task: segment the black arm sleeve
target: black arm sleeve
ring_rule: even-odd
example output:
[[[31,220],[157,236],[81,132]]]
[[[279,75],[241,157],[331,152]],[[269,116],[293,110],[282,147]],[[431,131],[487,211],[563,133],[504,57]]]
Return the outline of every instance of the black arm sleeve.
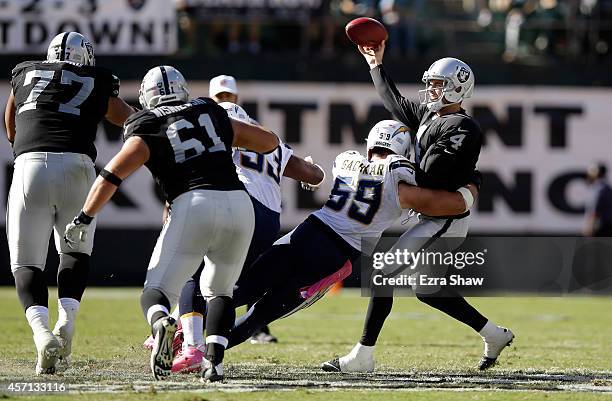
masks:
[[[410,128],[412,132],[417,132],[421,119],[427,110],[426,107],[421,105],[416,102],[408,100],[401,95],[393,82],[387,74],[381,64],[370,70],[371,76],[377,91],[382,100],[385,107],[393,116],[394,118],[403,123]]]

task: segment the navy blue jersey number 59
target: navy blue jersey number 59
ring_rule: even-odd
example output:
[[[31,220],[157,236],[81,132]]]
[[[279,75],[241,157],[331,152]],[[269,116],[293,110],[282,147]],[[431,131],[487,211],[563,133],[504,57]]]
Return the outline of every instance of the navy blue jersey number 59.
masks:
[[[382,184],[380,181],[363,179],[358,182],[356,191],[353,191],[351,187],[344,182],[351,178],[337,177],[329,198],[325,205],[333,210],[340,211],[344,208],[352,194],[353,200],[350,205],[347,215],[351,218],[364,224],[370,224],[379,208],[381,203],[382,193]],[[362,207],[359,203],[367,205],[367,208]]]

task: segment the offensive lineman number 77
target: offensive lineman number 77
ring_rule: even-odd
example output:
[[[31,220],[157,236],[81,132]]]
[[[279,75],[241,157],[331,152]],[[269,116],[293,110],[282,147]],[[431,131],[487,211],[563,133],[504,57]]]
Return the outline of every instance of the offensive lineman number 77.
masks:
[[[81,83],[81,87],[74,97],[66,103],[59,103],[58,111],[75,115],[80,115],[80,111],[79,107],[87,98],[91,93],[94,87],[94,78],[80,76],[68,70],[62,70],[60,81],[63,84],[71,85],[76,82]],[[43,70],[33,70],[26,73],[23,86],[31,85],[33,78],[39,78],[23,105],[18,109],[17,115],[28,110],[32,110],[36,109],[38,97],[42,94],[46,87],[50,84],[54,77],[55,71]]]

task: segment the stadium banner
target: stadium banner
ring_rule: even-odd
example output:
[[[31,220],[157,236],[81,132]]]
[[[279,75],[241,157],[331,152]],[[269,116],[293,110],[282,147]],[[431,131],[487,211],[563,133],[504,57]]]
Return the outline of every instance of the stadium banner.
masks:
[[[137,1],[121,0],[89,1],[59,0],[43,0],[35,1],[9,0],[0,2],[0,54],[13,54],[17,53],[34,54],[46,53],[48,44],[55,35],[64,31],[77,31],[85,35],[94,45],[96,54],[123,54],[130,55],[173,54],[177,49],[176,11],[174,2],[163,0],[141,0]]]
[[[264,18],[270,20],[302,20],[307,19],[314,15],[320,15],[327,11],[323,9],[326,3],[322,0],[214,0],[192,0],[188,3],[192,11],[197,14],[198,19],[211,19],[216,20],[220,18],[239,19],[244,18],[248,19],[259,18]]]
[[[472,211],[470,233],[529,234],[577,234],[582,231],[584,206],[588,191],[584,177],[587,166],[594,161],[611,164],[607,105],[612,104],[612,90],[545,87],[478,87],[473,98],[466,103],[467,110],[477,118],[485,132],[485,141],[478,166],[484,175],[484,183],[479,199]],[[336,155],[349,148],[365,152],[365,139],[370,128],[378,121],[389,117],[371,84],[281,83],[245,82],[239,82],[241,103],[253,117],[274,131],[301,156],[311,155],[326,171],[327,179],[320,189],[313,193],[300,189],[298,184],[290,179],[283,180],[282,230],[292,229],[327,200],[332,184],[331,166]],[[107,205],[100,215],[98,227],[117,229],[158,229],[161,221],[162,203],[148,171],[143,167],[125,182],[111,204]],[[121,147],[121,128],[105,123],[100,125],[96,144],[98,149],[97,167],[103,167]],[[13,155],[7,142],[0,146],[0,187],[4,190],[1,203],[5,205],[10,181]],[[139,82],[123,82],[121,96],[136,105]],[[208,94],[208,82],[191,82],[190,93],[194,96]],[[401,93],[416,99],[419,86],[400,86]],[[8,85],[0,85],[0,104],[4,105],[9,91]],[[399,222],[393,231],[402,231],[403,227]]]

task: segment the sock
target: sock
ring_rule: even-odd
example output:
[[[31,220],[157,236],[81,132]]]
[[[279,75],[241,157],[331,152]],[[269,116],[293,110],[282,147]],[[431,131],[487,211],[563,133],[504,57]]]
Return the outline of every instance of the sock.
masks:
[[[80,307],[80,302],[73,298],[59,298],[58,301],[58,322],[74,322]]]
[[[152,326],[154,322],[163,317],[169,315],[170,303],[167,297],[158,289],[145,287],[140,298],[141,307],[144,315],[148,323]]]
[[[206,359],[216,366],[222,363],[224,355],[224,352],[229,342],[227,337],[216,335],[210,335],[206,337],[206,348],[205,355]]]
[[[200,277],[197,272],[193,277],[188,280],[182,288],[178,303],[180,311],[180,315],[184,315],[191,312],[196,312],[201,315],[205,315],[206,303],[200,291],[199,285]]]
[[[36,306],[30,306],[25,312],[26,318],[32,330],[34,335],[41,332],[49,331],[48,323],[49,313],[48,308],[44,306],[34,305]]]
[[[73,253],[60,254],[60,262],[57,275],[58,291],[58,298],[71,298],[80,301],[85,290],[89,271],[89,266],[90,256],[86,254],[73,252]]]
[[[158,320],[164,317],[169,315],[169,313],[168,308],[163,305],[154,305],[150,307],[147,311],[146,316],[147,322],[152,326]]]
[[[361,340],[358,342],[365,346],[374,346],[386,319],[391,311],[393,303],[393,297],[379,297],[371,296],[369,304]]]
[[[422,295],[416,294],[419,300],[441,311],[455,319],[469,326],[475,331],[480,332],[489,320],[482,315],[454,290],[447,287],[444,287],[434,295]]]
[[[233,303],[232,298],[227,296],[219,296],[208,300],[206,322],[207,333],[206,342],[206,359],[215,365],[220,364],[223,360],[225,348],[228,346],[228,338],[235,319],[235,309]]]
[[[24,266],[16,269],[13,273],[18,297],[22,305],[24,312],[31,306],[41,306],[48,307],[48,290],[44,273],[40,268],[31,266]]]
[[[490,321],[487,321],[487,322],[484,326],[479,332],[480,335],[485,339],[498,333],[500,329],[497,325]]]
[[[59,298],[58,301],[58,319],[55,326],[54,333],[57,333],[60,327],[67,327],[69,332],[72,332],[78,311],[81,303],[77,300],[72,298]]]
[[[176,320],[179,320],[180,317],[180,313],[179,308],[177,305],[173,310],[171,314],[169,315],[172,317]]]
[[[204,344],[203,331],[203,317],[200,313],[193,312],[181,316],[180,319],[182,327],[184,339],[184,345],[199,346]]]

